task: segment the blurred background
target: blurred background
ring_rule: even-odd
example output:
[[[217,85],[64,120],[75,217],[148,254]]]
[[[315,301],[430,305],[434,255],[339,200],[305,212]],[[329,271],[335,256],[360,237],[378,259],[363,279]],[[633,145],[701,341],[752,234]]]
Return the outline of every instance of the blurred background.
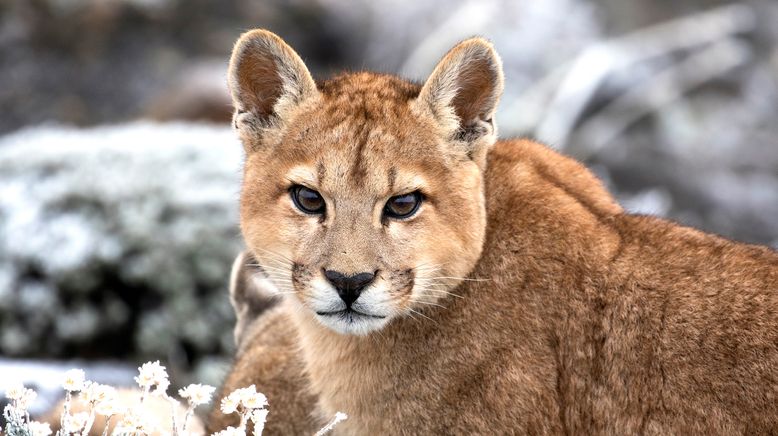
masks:
[[[158,359],[167,365],[175,383],[218,383],[232,355],[232,314],[226,290],[230,262],[241,246],[236,216],[242,151],[229,127],[230,107],[225,84],[226,63],[233,43],[241,32],[260,26],[286,38],[320,79],[342,69],[373,69],[423,80],[444,52],[459,40],[478,33],[493,40],[504,61],[507,88],[497,117],[502,136],[531,136],[588,163],[631,211],[663,216],[738,240],[778,246],[778,2],[771,0],[732,2],[720,0],[493,0],[452,1],[296,0],[0,0],[0,385],[22,380],[44,392],[55,392],[63,370],[78,365],[99,381],[128,385],[138,363]]]

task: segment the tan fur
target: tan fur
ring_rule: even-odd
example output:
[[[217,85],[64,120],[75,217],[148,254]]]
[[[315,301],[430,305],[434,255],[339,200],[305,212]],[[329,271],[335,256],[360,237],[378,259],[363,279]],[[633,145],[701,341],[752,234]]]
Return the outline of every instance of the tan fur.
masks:
[[[269,279],[263,292],[280,294],[282,302],[253,321],[247,341],[225,383],[224,392],[253,383],[268,394],[271,409],[267,430],[271,434],[311,433],[339,410],[351,416],[335,430],[339,434],[760,434],[778,433],[778,254],[768,248],[736,243],[656,218],[626,214],[586,168],[536,142],[521,140],[494,141],[493,113],[503,85],[499,59],[489,43],[477,38],[463,42],[447,54],[422,87],[389,76],[366,73],[343,74],[310,90],[307,71],[294,54],[279,62],[296,68],[280,94],[273,79],[254,83],[254,90],[277,96],[280,107],[251,109],[252,96],[234,90],[255,76],[234,74],[248,67],[233,57],[231,81],[239,117],[254,119],[249,126],[236,123],[247,150],[241,206],[241,225],[247,246]],[[377,270],[377,281],[364,291],[365,309],[388,314],[386,322],[331,323],[315,313],[318,305],[338,300],[320,277],[322,268],[356,273]],[[427,198],[416,216],[401,222],[381,219],[381,208],[388,198],[420,188]],[[327,200],[327,213],[319,218],[298,212],[289,198],[289,183],[307,184]],[[265,47],[252,56],[293,52],[273,34],[258,30],[243,36],[235,50],[245,55],[245,46]],[[229,422],[215,410],[208,427],[220,429]]]

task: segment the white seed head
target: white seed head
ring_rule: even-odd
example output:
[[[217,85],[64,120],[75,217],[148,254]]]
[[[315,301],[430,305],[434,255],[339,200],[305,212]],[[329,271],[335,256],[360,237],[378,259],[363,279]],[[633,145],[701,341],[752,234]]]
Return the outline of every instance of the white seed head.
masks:
[[[83,400],[88,403],[95,404],[106,402],[116,397],[116,390],[110,386],[92,382],[86,382],[81,395]]]
[[[183,398],[187,399],[191,407],[193,407],[210,402],[212,395],[215,390],[215,388],[211,386],[199,384],[191,384],[186,387],[179,390],[179,395]]]
[[[260,393],[253,393],[255,394],[249,395],[242,399],[242,404],[248,409],[252,409],[252,410],[264,408],[268,405],[267,398],[264,394]]]
[[[83,370],[79,369],[71,369],[65,373],[65,378],[62,385],[65,390],[69,392],[77,392],[82,390],[84,386],[85,380],[85,374]]]
[[[230,414],[235,412],[240,404],[240,400],[231,394],[226,397],[222,398],[221,403],[221,411],[226,414]]]
[[[65,415],[64,423],[63,428],[68,434],[73,433],[80,433],[85,427],[89,418],[89,414],[85,412],[79,412],[81,413],[69,414]]]
[[[21,394],[15,401],[15,404],[17,408],[23,411],[27,410],[36,398],[37,397],[37,393],[31,389],[24,388]]]
[[[15,383],[6,389],[6,398],[13,401],[18,400],[22,397],[26,389],[23,384],[19,383]]]
[[[124,409],[118,402],[115,398],[111,398],[104,401],[98,402],[95,407],[95,412],[101,415],[106,416],[110,416],[117,415],[125,413]]]
[[[250,385],[249,387],[238,389],[232,392],[230,396],[237,400],[241,405],[247,409],[259,409],[267,406],[267,399],[265,395],[256,391],[255,385]]]
[[[153,386],[157,386],[164,385],[165,389],[169,385],[168,376],[165,367],[160,364],[158,360],[154,362],[147,362],[138,368],[139,372],[139,376],[134,378],[135,380],[141,388],[149,388]]]
[[[47,436],[51,435],[52,431],[49,423],[43,423],[35,421],[30,421],[29,426],[31,436]]]
[[[152,414],[145,409],[141,408],[136,408],[123,415],[121,421],[120,420],[112,434],[135,434],[139,433],[144,434],[149,434],[154,433],[158,426]]]

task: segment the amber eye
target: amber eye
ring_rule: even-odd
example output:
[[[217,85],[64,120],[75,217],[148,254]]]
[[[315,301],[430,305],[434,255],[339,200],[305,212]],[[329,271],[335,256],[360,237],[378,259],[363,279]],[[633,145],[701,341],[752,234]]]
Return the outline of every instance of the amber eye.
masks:
[[[422,200],[422,195],[418,192],[412,192],[414,193],[405,194],[392,197],[386,204],[384,210],[385,215],[391,218],[396,218],[401,219],[410,217],[417,212]]]
[[[290,190],[290,194],[296,207],[302,211],[309,214],[322,214],[325,210],[325,202],[321,195],[316,191],[300,185],[295,185]]]

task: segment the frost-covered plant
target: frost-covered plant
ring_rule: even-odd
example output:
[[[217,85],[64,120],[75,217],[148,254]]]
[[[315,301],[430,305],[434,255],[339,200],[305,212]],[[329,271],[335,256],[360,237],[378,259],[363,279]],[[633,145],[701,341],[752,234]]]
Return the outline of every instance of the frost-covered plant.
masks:
[[[37,395],[34,391],[25,387],[21,384],[17,384],[12,386],[6,390],[6,398],[11,402],[4,408],[3,415],[6,421],[4,432],[6,436],[49,436],[52,432],[49,425],[31,420],[28,411],[29,406],[35,399]]]
[[[196,407],[210,402],[216,388],[201,384],[191,384],[179,390],[178,395],[187,402],[182,423],[179,421],[180,401],[166,394],[170,384],[166,368],[158,361],[145,363],[138,368],[139,375],[134,379],[142,391],[138,403],[125,407],[119,404],[116,388],[87,380],[82,369],[73,369],[66,372],[62,385],[65,395],[57,436],[85,436],[90,434],[97,415],[105,416],[105,423],[101,435],[108,436],[112,418],[117,417],[118,421],[112,432],[111,436],[148,435],[161,431],[154,415],[147,408],[149,395],[168,401],[171,405],[171,427],[173,436],[188,435],[189,425]],[[236,427],[229,427],[213,435],[218,436],[247,436],[247,423],[252,421],[254,435],[261,436],[268,414],[266,396],[251,386],[237,389],[222,399],[220,407],[224,414],[239,413],[241,423]],[[10,401],[3,413],[6,423],[4,434],[8,436],[50,436],[52,432],[49,424],[32,421],[27,410],[37,394],[19,383],[6,390],[6,396]],[[319,436],[330,431],[347,416],[339,411],[327,425],[315,434]],[[71,412],[73,397],[76,393],[87,411]]]
[[[265,395],[256,391],[255,385],[248,386],[250,387],[237,389],[222,399],[221,406],[221,411],[226,414],[238,413],[240,417],[240,423],[238,427],[229,427],[215,435],[222,436],[245,435],[247,422],[251,420],[254,425],[254,434],[260,436],[264,428],[268,411],[264,408],[268,405],[267,399]]]

